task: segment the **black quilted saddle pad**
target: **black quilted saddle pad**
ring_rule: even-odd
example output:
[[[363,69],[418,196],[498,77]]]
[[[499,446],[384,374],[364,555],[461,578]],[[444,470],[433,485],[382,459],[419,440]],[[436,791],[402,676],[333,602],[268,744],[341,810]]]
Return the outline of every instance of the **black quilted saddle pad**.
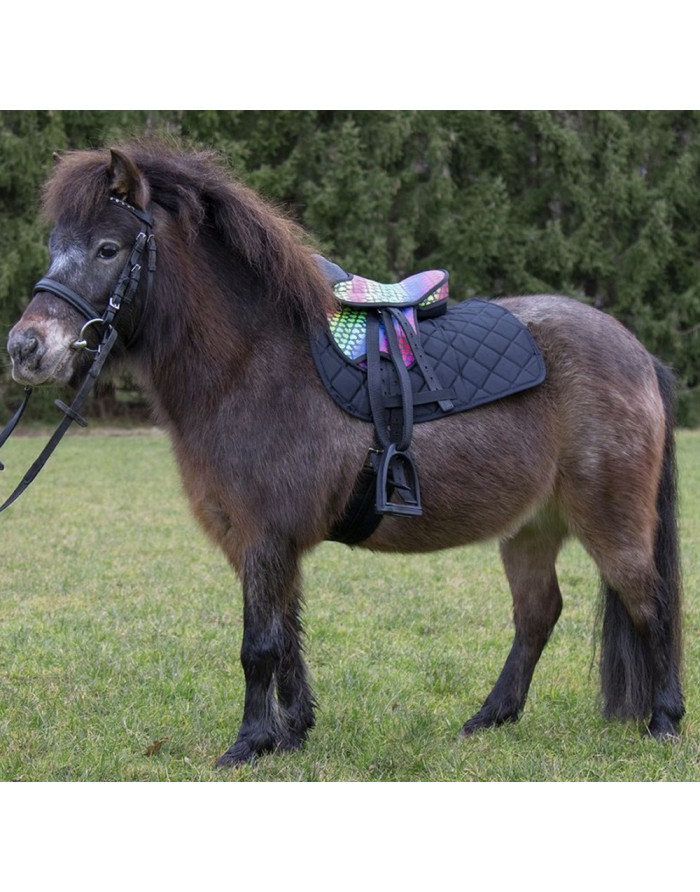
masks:
[[[485,404],[537,386],[545,379],[546,371],[543,359],[528,329],[506,309],[494,303],[473,299],[449,307],[444,315],[419,322],[421,344],[445,390],[451,391],[452,409],[445,412],[433,401],[422,374],[415,364],[409,370],[414,398],[414,421],[418,423],[430,421]],[[338,405],[350,414],[368,422],[372,421],[367,385],[367,372],[363,364],[349,360],[337,347],[328,330],[312,336],[312,351],[319,374],[326,388]],[[398,376],[389,358],[382,360],[384,394],[396,394],[395,407],[401,407]]]

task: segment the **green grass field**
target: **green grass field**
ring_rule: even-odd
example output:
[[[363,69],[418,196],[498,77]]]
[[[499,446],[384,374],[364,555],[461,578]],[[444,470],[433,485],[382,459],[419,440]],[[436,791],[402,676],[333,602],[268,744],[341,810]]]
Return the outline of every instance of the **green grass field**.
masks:
[[[267,757],[236,771],[216,771],[215,759],[233,741],[242,712],[243,680],[238,658],[242,630],[240,588],[224,559],[202,535],[189,514],[165,437],[155,432],[108,433],[87,431],[68,436],[24,497],[0,517],[3,582],[0,600],[0,780],[46,781],[692,781],[700,779],[699,664],[700,606],[700,433],[683,432],[678,436],[686,598],[686,715],[683,738],[671,744],[646,740],[637,725],[604,722],[600,716],[594,632],[598,582],[592,564],[575,542],[566,546],[559,563],[565,609],[536,673],[525,713],[519,723],[458,740],[461,724],[480,706],[501,668],[511,642],[510,598],[494,544],[406,558],[377,555],[327,543],[305,559],[307,654],[320,706],[316,726],[302,752]],[[3,449],[2,498],[6,496],[44,444],[45,436],[12,439]]]

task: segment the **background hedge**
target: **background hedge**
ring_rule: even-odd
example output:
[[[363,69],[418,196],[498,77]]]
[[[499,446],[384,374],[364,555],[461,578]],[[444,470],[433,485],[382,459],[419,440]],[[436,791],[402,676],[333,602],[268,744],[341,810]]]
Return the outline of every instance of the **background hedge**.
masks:
[[[653,351],[675,367],[680,383],[680,422],[688,427],[700,424],[700,231],[700,112],[688,111],[8,111],[0,113],[0,330],[6,332],[26,304],[32,284],[46,270],[46,234],[37,215],[40,187],[51,167],[53,151],[99,146],[146,132],[163,132],[221,151],[239,177],[288,210],[316,237],[320,250],[351,271],[390,281],[434,265],[449,269],[453,297],[551,291],[575,296],[617,316]],[[93,410],[106,417],[142,418],[143,408],[127,380],[102,384]],[[9,381],[7,359],[2,360],[0,404],[5,412],[18,400],[18,388]]]

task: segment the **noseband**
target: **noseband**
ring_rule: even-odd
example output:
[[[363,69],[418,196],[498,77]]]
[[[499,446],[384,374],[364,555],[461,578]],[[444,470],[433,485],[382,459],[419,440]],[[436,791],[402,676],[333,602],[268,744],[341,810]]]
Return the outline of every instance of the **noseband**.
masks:
[[[142,321],[150,295],[153,276],[155,272],[156,260],[155,239],[152,232],[153,220],[150,208],[143,211],[114,196],[109,196],[109,201],[127,210],[141,222],[142,228],[136,238],[129,257],[121,273],[104,312],[100,314],[92,304],[71,288],[48,277],[41,278],[34,286],[32,296],[40,292],[48,292],[67,302],[87,320],[73,346],[74,349],[87,349],[87,344],[84,335],[88,328],[93,325],[104,326],[105,333],[112,325],[122,308],[128,306],[131,302],[140,282],[144,249],[148,248],[147,285],[146,301],[141,316]],[[129,340],[127,346],[133,342],[140,329],[140,323]]]
[[[14,491],[0,507],[0,512],[11,505],[33,481],[73,421],[87,427],[87,422],[79,413],[119,335],[114,325],[121,311],[132,303],[141,279],[143,253],[148,250],[146,290],[145,301],[139,316],[139,320],[126,344],[127,347],[134,342],[141,328],[150,298],[156,266],[156,249],[151,209],[141,210],[114,196],[109,196],[109,201],[130,212],[141,222],[142,227],[137,235],[129,257],[110,296],[105,310],[100,314],[92,304],[71,288],[48,277],[41,278],[33,288],[32,297],[40,292],[48,292],[67,302],[86,319],[78,337],[70,346],[75,350],[87,350],[95,356],[85,379],[70,406],[57,399],[54,404],[65,414],[55,432]],[[21,418],[32,392],[32,386],[26,386],[23,401],[0,435],[0,448],[5,443]],[[97,348],[89,349],[85,334],[92,325],[103,331]],[[5,468],[0,461],[0,471]]]

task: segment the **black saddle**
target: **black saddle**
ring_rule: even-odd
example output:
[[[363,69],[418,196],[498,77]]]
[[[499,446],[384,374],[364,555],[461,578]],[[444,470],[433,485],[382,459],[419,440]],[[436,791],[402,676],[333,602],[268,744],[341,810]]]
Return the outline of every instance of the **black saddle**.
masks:
[[[390,286],[347,273],[338,266],[318,256],[317,260],[340,304],[329,320],[329,326],[312,337],[312,351],[319,374],[329,394],[347,413],[374,424],[376,442],[358,482],[349,514],[330,537],[350,543],[365,539],[385,514],[408,516],[422,514],[419,479],[410,448],[413,424],[439,419],[535,387],[543,381],[546,373],[543,359],[528,329],[504,307],[484,300],[470,300],[448,307],[448,273],[441,269],[422,272]]]

